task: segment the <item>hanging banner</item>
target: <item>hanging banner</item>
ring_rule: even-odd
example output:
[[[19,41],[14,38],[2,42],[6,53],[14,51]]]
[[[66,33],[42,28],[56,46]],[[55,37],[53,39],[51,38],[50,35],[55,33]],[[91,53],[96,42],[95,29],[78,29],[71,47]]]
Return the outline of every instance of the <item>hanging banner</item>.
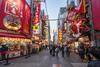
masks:
[[[92,0],[92,11],[94,24],[94,29],[96,30],[100,30],[100,0]]]
[[[86,13],[86,0],[80,0],[80,3],[78,7],[75,7],[75,10],[78,12],[82,13]]]
[[[41,10],[40,2],[37,2],[36,5],[36,10],[35,15],[33,21],[33,34],[39,34],[40,32],[40,8]]]
[[[30,7],[26,2],[25,7],[24,16],[25,14],[24,18],[25,17],[24,21],[22,25],[23,25],[23,32],[29,34],[30,32],[30,23],[31,13],[30,15],[31,11]]]
[[[25,18],[24,17],[24,10],[25,4],[25,0],[2,0],[2,2],[1,4],[1,0],[0,1],[1,5],[0,3],[1,7],[0,10],[1,8],[0,13],[0,29],[6,30],[10,30],[20,32],[22,32],[22,23],[23,23]]]

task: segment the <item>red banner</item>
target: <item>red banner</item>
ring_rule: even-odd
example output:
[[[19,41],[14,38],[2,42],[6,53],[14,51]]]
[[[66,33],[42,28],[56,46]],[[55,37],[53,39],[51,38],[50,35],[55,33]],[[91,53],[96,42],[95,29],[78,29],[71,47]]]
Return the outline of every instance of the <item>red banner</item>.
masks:
[[[21,32],[22,30],[22,25],[24,18],[24,10],[25,4],[25,0],[2,0],[1,8],[0,13],[1,14],[0,17],[0,29],[9,30],[17,31],[18,33],[18,31]]]
[[[79,5],[79,6],[75,9],[81,13],[86,13],[86,0],[81,0],[80,4]]]
[[[96,30],[100,30],[100,0],[92,0],[92,11],[94,24],[94,29]]]
[[[37,5],[36,10],[34,20],[33,24],[36,24],[40,22],[40,4],[38,4],[38,7]]]
[[[30,20],[31,16],[30,11],[31,11],[30,7],[26,2],[25,7],[24,15],[25,15],[23,26],[23,31],[24,33],[28,33],[29,35],[30,31]]]
[[[34,24],[33,29],[33,33],[35,34],[39,34],[39,30],[40,22],[40,12],[41,6],[40,2],[37,2],[36,5],[36,9],[35,16],[33,22],[33,26]]]

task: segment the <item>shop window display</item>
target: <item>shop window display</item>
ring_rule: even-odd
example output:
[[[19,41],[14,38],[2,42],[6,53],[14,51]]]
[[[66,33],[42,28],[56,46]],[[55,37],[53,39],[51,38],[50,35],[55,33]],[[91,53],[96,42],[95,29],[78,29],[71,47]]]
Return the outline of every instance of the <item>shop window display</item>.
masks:
[[[7,53],[9,54],[9,58],[12,58],[26,55],[26,47],[27,43],[31,41],[32,40],[26,39],[22,39],[12,38],[8,39],[10,38],[2,38],[1,36],[0,41],[0,43],[4,44],[7,46],[8,46],[9,49]],[[1,51],[0,53],[0,61],[1,59]],[[2,41],[2,42],[1,43],[1,41]],[[0,45],[1,45],[2,44],[0,44]]]

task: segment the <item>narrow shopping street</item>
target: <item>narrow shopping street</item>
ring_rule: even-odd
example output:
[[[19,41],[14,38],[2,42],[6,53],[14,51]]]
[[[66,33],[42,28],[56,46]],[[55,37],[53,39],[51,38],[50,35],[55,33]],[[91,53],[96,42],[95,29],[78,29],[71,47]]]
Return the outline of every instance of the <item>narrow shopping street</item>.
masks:
[[[100,19],[100,0],[0,0],[0,67],[100,67]]]
[[[26,59],[25,57],[17,58],[13,59],[9,61],[11,64],[7,66],[6,67],[81,67],[79,66],[84,67],[86,67],[87,63],[82,63],[80,60],[79,56],[75,54],[73,54],[72,52],[70,57],[65,56],[64,59],[61,55],[61,54],[60,52],[58,57],[54,56],[52,56],[50,55],[48,50],[44,50],[39,53],[37,54],[34,54],[30,57]],[[0,64],[0,67],[5,67],[3,64]]]

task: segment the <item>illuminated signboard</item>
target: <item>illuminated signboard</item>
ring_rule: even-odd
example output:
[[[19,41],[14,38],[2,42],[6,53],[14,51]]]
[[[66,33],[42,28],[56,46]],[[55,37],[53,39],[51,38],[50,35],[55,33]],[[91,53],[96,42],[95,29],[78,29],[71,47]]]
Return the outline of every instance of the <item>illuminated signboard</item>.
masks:
[[[36,10],[33,22],[33,34],[39,34],[40,30],[40,9],[41,5],[40,7],[40,2],[37,2],[36,5]]]

